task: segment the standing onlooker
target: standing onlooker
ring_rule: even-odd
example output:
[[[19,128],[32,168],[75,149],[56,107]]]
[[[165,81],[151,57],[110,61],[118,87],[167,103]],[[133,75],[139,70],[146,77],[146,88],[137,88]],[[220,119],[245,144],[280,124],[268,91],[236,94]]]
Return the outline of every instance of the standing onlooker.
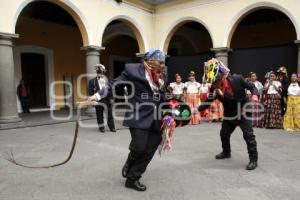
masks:
[[[280,81],[282,86],[281,101],[281,107],[282,113],[280,114],[284,115],[286,110],[286,106],[287,92],[289,85],[290,84],[286,67],[282,66],[277,71],[278,80]]]
[[[30,101],[30,91],[29,87],[25,82],[23,79],[19,81],[21,82],[20,83],[17,88],[17,94],[20,100],[22,109],[23,111],[23,113],[30,113],[29,109]]]
[[[296,74],[292,74],[291,78],[291,82],[288,88],[288,92],[287,93],[288,97],[287,104],[287,108],[286,112],[284,116],[284,121],[283,126],[285,130],[290,131],[300,131],[300,87],[298,82],[297,81],[297,76]]]
[[[190,107],[192,114],[190,122],[190,124],[194,125],[200,123],[201,119],[200,115],[198,111],[198,107],[200,103],[200,83],[196,81],[195,76],[195,72],[193,71],[192,70],[189,74],[189,81],[185,83],[185,88],[186,92],[185,99],[186,104]]]
[[[98,127],[100,132],[105,132],[103,116],[103,112],[107,110],[107,124],[111,132],[116,132],[115,127],[114,121],[112,113],[112,100],[107,97],[105,98],[104,98],[99,101],[103,105],[97,105],[95,106],[97,119]],[[98,64],[95,67],[95,69],[97,74],[95,78],[94,78],[89,81],[89,95],[91,96],[97,93],[99,93],[105,96],[106,92],[107,94],[108,82],[107,78],[105,75],[106,70],[104,65]]]
[[[263,114],[259,112],[259,104],[258,106],[257,102],[252,101],[252,123],[253,127],[257,127],[259,126],[259,122],[261,118],[261,114]],[[257,80],[257,76],[256,73],[252,72],[250,72],[249,75],[249,82],[253,83],[258,91],[259,97],[260,99],[262,95],[263,86],[262,83]],[[247,94],[250,98],[251,100],[251,93],[248,89]]]
[[[168,90],[172,93],[173,97],[179,100],[183,101],[183,91],[185,86],[184,83],[180,82],[182,81],[181,76],[177,73],[175,76],[176,82],[174,82],[170,83],[170,84],[168,88]]]
[[[265,93],[263,101],[264,108],[265,110],[263,119],[261,121],[261,127],[268,128],[282,128],[282,124],[281,105],[281,91],[282,91],[280,82],[276,80],[276,75],[274,72],[270,72],[269,76],[269,80],[266,83],[263,89]]]
[[[209,93],[211,85],[212,84],[208,83],[207,79],[203,78],[203,81],[200,87],[200,98],[201,102],[205,102],[207,100]],[[208,109],[206,109],[200,112],[201,117],[206,117],[204,118],[208,117],[208,113],[209,113]]]

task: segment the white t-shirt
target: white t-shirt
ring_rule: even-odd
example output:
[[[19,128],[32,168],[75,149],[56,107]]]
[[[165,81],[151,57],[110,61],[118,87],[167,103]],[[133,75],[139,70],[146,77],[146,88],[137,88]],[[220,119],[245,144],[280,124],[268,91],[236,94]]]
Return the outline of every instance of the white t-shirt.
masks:
[[[186,84],[182,83],[177,84],[176,82],[172,82],[171,84],[170,82],[170,86],[172,89],[172,93],[175,95],[179,95],[183,94],[183,90],[185,86],[185,85]]]
[[[187,89],[187,93],[190,94],[197,94],[201,85],[199,84],[201,83],[194,81],[196,82],[192,82],[190,81],[185,83],[185,88]]]
[[[274,84],[277,88],[281,87],[281,83],[278,81],[273,81],[272,85],[270,85],[268,90],[267,93],[268,94],[278,94],[278,90],[277,92],[276,90],[274,86]]]
[[[300,87],[298,83],[291,83],[288,88],[288,95],[291,96],[300,96]]]

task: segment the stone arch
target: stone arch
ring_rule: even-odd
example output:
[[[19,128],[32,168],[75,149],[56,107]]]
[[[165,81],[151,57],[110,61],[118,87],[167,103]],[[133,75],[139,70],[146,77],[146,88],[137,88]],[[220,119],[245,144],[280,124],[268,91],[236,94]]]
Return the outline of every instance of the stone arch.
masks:
[[[213,44],[214,44],[212,35],[210,30],[206,24],[201,20],[197,18],[193,17],[185,17],[177,20],[172,23],[164,34],[160,43],[160,49],[167,53],[170,42],[173,36],[178,29],[185,24],[189,22],[197,22],[200,24],[205,27],[205,28],[208,32],[210,36],[212,43]]]
[[[139,49],[140,52],[142,53],[147,51],[148,49],[148,43],[145,37],[146,34],[144,32],[137,22],[135,20],[128,16],[122,15],[118,16],[116,16],[109,20],[104,27],[105,27],[102,32],[102,37],[101,41],[104,42],[102,41],[104,34],[104,32],[107,27],[112,21],[117,20],[121,21],[122,22],[128,26],[129,28],[134,34],[138,43]]]
[[[57,5],[64,9],[68,14],[70,14],[75,21],[80,31],[82,37],[83,45],[83,46],[87,46],[94,41],[91,41],[92,37],[90,27],[88,22],[85,16],[84,15],[77,6],[72,3],[71,0],[42,0],[44,1],[52,3]],[[23,9],[29,4],[35,1],[33,0],[24,0],[20,5],[17,10],[17,11],[14,16],[12,26],[11,28],[12,32],[15,32],[16,25],[19,17]]]
[[[234,17],[229,24],[228,28],[226,30],[225,36],[224,38],[223,45],[227,47],[230,47],[231,41],[235,31],[240,22],[247,16],[251,13],[261,9],[273,9],[285,14],[291,21],[294,26],[296,33],[298,39],[300,34],[298,25],[295,18],[293,16],[289,10],[277,4],[269,2],[259,2],[246,7],[238,12]]]

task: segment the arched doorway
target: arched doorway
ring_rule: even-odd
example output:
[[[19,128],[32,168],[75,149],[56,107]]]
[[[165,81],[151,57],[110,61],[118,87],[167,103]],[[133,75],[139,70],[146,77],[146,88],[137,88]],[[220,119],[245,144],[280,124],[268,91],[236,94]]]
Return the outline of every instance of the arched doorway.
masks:
[[[271,70],[275,70],[280,66],[286,66],[289,73],[296,72],[297,68],[297,56],[298,50],[296,45],[294,42],[296,39],[296,33],[295,28],[291,20],[282,12],[274,9],[262,8],[264,9],[255,9],[245,14],[237,23],[230,42],[230,46],[233,50],[229,57],[230,68],[231,68],[233,72],[243,74],[245,75],[252,71],[256,72],[261,80],[264,80],[264,75]]]
[[[75,19],[70,15],[71,11],[61,7],[62,2],[57,1],[33,1],[24,7],[19,16],[16,25],[15,32],[19,34],[20,38],[16,40],[16,44],[14,52],[15,56],[15,79],[18,83],[22,78],[28,83],[31,93],[31,110],[36,111],[48,109],[58,109],[73,106],[74,102],[78,100],[76,80],[79,75],[85,73],[85,55],[80,49],[83,45],[83,41],[88,39],[82,36],[83,27],[79,28]],[[79,86],[85,93],[86,87],[85,82]],[[60,81],[65,81],[70,84],[64,84]]]
[[[102,40],[102,46],[104,46],[105,50],[101,52],[101,58],[100,56],[101,63],[107,67],[108,75],[110,79],[118,77],[124,69],[126,63],[131,63],[140,62],[140,58],[138,58],[136,54],[145,50],[141,49],[144,45],[139,43],[136,34],[132,28],[134,26],[130,22],[122,20],[114,20],[109,23],[104,32]]]
[[[197,80],[201,82],[200,77],[202,77],[203,72],[202,67],[204,62],[214,56],[211,50],[212,46],[213,48],[212,40],[208,31],[202,24],[194,21],[184,21],[175,26],[165,41],[164,50],[168,55],[166,64],[168,68],[168,80],[173,81],[176,73],[180,73],[184,80],[187,80],[188,74],[190,70],[196,71],[197,76]]]

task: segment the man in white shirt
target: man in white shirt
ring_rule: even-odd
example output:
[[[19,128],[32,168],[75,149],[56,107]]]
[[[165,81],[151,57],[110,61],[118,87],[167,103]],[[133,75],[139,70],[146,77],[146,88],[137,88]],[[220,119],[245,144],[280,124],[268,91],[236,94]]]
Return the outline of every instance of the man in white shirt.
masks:
[[[104,105],[99,105],[95,106],[96,111],[97,121],[99,129],[100,132],[104,133],[105,131],[103,117],[103,110],[107,111],[107,124],[111,132],[116,132],[113,118],[112,111],[111,99],[107,98],[104,98],[98,101]],[[105,75],[106,70],[104,65],[98,64],[95,67],[95,69],[97,74],[95,78],[91,79],[89,82],[89,96],[93,95],[98,92],[103,93],[107,90],[108,84],[108,80],[106,76]],[[105,105],[107,109],[103,109]]]

